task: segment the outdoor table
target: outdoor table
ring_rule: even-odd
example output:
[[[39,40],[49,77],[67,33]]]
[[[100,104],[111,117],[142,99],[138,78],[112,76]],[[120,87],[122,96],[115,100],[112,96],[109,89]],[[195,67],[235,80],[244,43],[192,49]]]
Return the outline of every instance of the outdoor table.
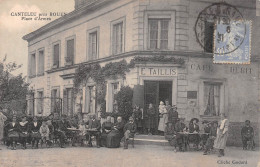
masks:
[[[187,146],[189,145],[189,136],[194,135],[199,135],[201,137],[203,135],[209,135],[209,133],[197,133],[183,132],[176,132],[179,134],[181,134],[179,135],[183,138],[184,146],[185,146],[185,150],[187,150]]]

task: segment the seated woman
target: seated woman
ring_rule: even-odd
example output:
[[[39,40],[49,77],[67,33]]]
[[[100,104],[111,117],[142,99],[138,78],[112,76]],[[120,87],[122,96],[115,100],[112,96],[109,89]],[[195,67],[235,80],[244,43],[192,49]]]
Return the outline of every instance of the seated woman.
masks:
[[[107,138],[107,135],[111,132],[113,125],[113,123],[111,121],[111,117],[109,116],[108,115],[106,120],[102,125],[101,141],[101,146],[105,146],[106,148],[107,144],[106,142]]]
[[[23,145],[23,149],[26,149],[26,145],[27,139],[29,136],[29,124],[25,115],[24,117],[23,115],[22,120],[20,123],[19,121],[20,135],[21,144]]]
[[[39,139],[41,139],[41,136],[39,131],[41,126],[42,125],[38,122],[37,117],[34,117],[33,120],[30,125],[30,131],[32,142],[32,146],[33,150],[35,148],[37,149],[38,147]],[[35,145],[36,142],[36,147],[34,147]]]
[[[120,142],[124,135],[123,128],[124,130],[124,124],[122,120],[122,117],[119,116],[117,119],[117,121],[112,128],[112,130],[107,136],[107,147],[110,148],[116,148],[120,147]]]
[[[12,148],[12,150],[16,150],[16,146],[19,139],[19,131],[20,133],[19,125],[16,121],[16,116],[13,116],[12,121],[6,125],[6,129],[8,133],[8,139]]]
[[[189,136],[189,141],[194,143],[196,150],[198,150],[198,146],[200,141],[200,137],[198,133],[199,133],[199,127],[198,122],[200,121],[196,118],[192,118],[194,119],[191,119],[189,126],[189,133],[194,133],[190,135]]]

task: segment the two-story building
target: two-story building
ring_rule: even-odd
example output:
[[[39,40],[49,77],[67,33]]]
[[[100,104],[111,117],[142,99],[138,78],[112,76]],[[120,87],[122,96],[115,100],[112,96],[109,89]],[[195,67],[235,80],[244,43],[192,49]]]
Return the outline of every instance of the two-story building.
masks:
[[[97,114],[100,107],[96,99],[97,93],[96,84],[94,80],[90,78],[81,85],[81,94],[75,96],[73,91],[75,71],[80,63],[91,64],[98,63],[103,67],[109,63],[124,60],[129,63],[134,59],[140,60],[126,73],[125,77],[114,79],[106,79],[106,112],[112,112],[114,104],[114,95],[119,91],[121,86],[130,86],[134,91],[133,102],[145,108],[151,103],[158,107],[160,101],[170,100],[171,105],[177,105],[180,117],[184,117],[187,121],[194,117],[204,120],[214,120],[219,118],[220,113],[227,113],[231,122],[229,144],[240,143],[236,139],[239,135],[241,126],[246,119],[250,120],[255,128],[259,127],[260,97],[260,75],[259,56],[260,52],[258,39],[260,35],[257,31],[260,26],[255,9],[254,0],[246,2],[242,0],[227,0],[226,3],[236,7],[244,19],[252,20],[251,55],[251,64],[247,65],[227,64],[213,64],[212,44],[214,23],[209,21],[204,24],[205,34],[211,34],[212,38],[205,37],[205,48],[201,47],[196,37],[195,28],[199,13],[208,6],[221,1],[215,0],[75,0],[75,10],[24,36],[23,39],[28,41],[28,81],[33,92],[28,101],[28,113],[35,115],[48,115],[55,110],[58,103],[63,114],[72,115],[80,111],[87,114]]]

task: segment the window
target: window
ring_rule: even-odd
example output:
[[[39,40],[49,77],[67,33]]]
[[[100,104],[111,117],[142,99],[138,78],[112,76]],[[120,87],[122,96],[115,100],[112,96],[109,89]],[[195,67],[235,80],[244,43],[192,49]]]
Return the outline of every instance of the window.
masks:
[[[98,43],[97,36],[97,31],[90,33],[89,36],[89,60],[93,60],[97,59],[98,50],[98,46],[97,41]]]
[[[44,51],[42,50],[39,51],[38,62],[38,75],[40,75],[44,74]]]
[[[212,53],[213,51],[213,44],[214,28],[214,22],[209,22],[205,21],[205,28],[204,43],[204,48],[205,52],[207,52]]]
[[[219,116],[220,112],[220,83],[215,83],[205,82],[204,85],[204,96],[205,106],[206,110],[204,111],[204,115],[213,116]]]
[[[53,47],[53,68],[58,68],[60,64],[59,64],[60,50],[60,44],[55,44]]]
[[[62,113],[69,116],[73,116],[74,111],[73,108],[74,101],[73,96],[73,89],[71,88],[67,88],[64,90],[63,97],[63,110],[64,112]]]
[[[95,96],[96,92],[94,91],[96,91],[95,86],[89,86],[88,89],[88,94],[89,98],[88,105],[88,113],[95,113]]]
[[[44,103],[43,91],[38,91],[37,94],[38,94],[37,103],[37,112],[38,114],[42,114],[43,112],[43,101]]]
[[[112,97],[113,109],[115,112],[115,108],[117,107],[117,101],[115,99],[115,95],[118,93],[119,89],[119,82],[114,83],[110,84],[112,85]]]
[[[170,19],[150,19],[148,20],[149,36],[149,49],[168,49],[168,41],[169,25]]]
[[[75,48],[74,43],[74,39],[70,39],[66,41],[66,54],[67,54],[65,58],[66,62],[66,65],[73,65],[74,61],[74,56],[75,50],[74,52]]]
[[[31,77],[36,75],[36,54],[34,53],[35,54],[31,54],[31,61],[30,74]]]
[[[121,23],[114,24],[113,27],[112,43],[112,54],[118,54],[123,52],[123,39],[124,41],[123,37],[124,39],[123,32],[123,22],[119,22]]]
[[[59,93],[59,89],[57,88],[53,89],[52,88],[51,95],[51,111],[54,113],[60,113],[61,111],[61,101],[59,97],[60,97]]]
[[[28,103],[28,114],[32,115],[33,117],[35,115],[35,111],[34,113],[35,107],[35,102],[34,104],[35,100],[35,95],[34,94],[36,93],[33,92],[28,95],[29,97],[27,101],[28,101],[27,105]]]

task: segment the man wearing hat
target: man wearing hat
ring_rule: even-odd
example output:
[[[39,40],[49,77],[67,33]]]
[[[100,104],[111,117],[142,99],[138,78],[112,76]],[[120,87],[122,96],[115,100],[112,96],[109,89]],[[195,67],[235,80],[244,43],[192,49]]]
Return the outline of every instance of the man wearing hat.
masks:
[[[168,122],[164,132],[165,138],[167,140],[168,140],[171,146],[174,146],[174,151],[176,152],[177,145],[176,134],[174,126],[172,122]]]
[[[198,150],[198,146],[200,141],[200,136],[198,135],[199,131],[199,127],[198,122],[200,121],[196,118],[192,118],[194,119],[191,119],[189,126],[189,132],[194,134],[190,135],[189,136],[189,141],[190,141],[194,143],[197,150]]]
[[[135,122],[134,124],[134,120],[132,116],[131,118],[130,116],[129,121],[124,127],[124,139],[123,137],[124,141],[124,149],[128,149],[128,143],[129,137],[132,137],[136,131],[136,127],[137,129]]]
[[[168,112],[168,122],[172,122],[173,125],[175,125],[177,121],[178,117],[177,106],[175,105],[174,104]]]
[[[179,150],[182,151],[184,151],[183,147],[184,141],[183,135],[182,137],[178,132],[182,132],[186,129],[186,125],[184,123],[184,118],[177,118],[177,123],[175,125],[176,138],[178,146],[179,146]]]
[[[254,135],[254,130],[252,126],[251,128],[250,121],[248,120],[245,121],[245,125],[241,130],[241,134],[243,146],[243,150],[246,150],[249,146],[250,148],[248,149],[252,149],[253,151],[254,147],[255,144],[253,139]]]
[[[206,143],[208,138],[209,138],[210,128],[211,130],[210,122],[206,120],[203,120],[202,123],[203,127],[204,125],[203,131],[204,129],[204,132],[201,136],[201,143],[203,147],[204,147]]]
[[[210,149],[213,149],[214,141],[216,139],[217,133],[218,122],[216,121],[211,121],[213,122],[208,122],[211,124],[210,129],[209,137],[208,138],[205,145],[205,149],[203,155],[207,155],[209,153]]]

